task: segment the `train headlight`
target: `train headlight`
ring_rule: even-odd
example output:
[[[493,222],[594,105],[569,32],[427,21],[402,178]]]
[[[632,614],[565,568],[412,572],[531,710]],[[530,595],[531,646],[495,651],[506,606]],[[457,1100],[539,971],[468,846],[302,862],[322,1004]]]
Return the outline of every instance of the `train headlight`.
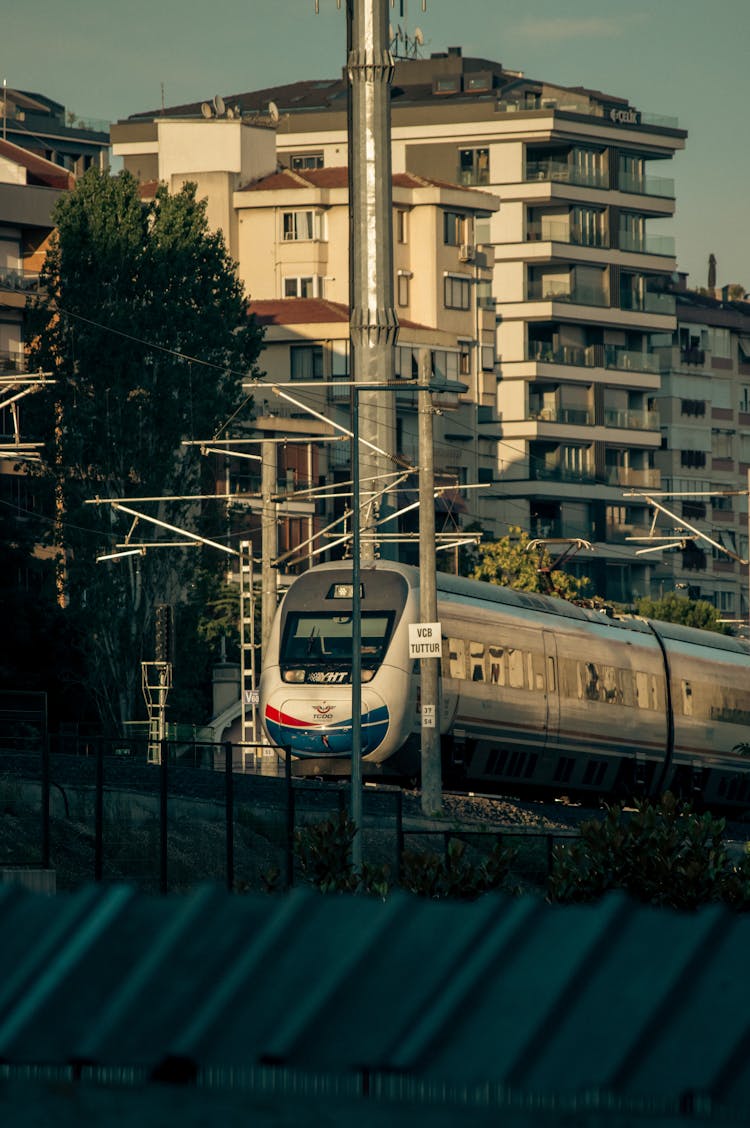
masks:
[[[283,676],[283,680],[288,683],[303,683],[305,679],[305,671],[302,669],[293,669],[284,671]]]
[[[366,669],[361,670],[361,680],[363,683],[368,682],[374,677],[375,670]]]

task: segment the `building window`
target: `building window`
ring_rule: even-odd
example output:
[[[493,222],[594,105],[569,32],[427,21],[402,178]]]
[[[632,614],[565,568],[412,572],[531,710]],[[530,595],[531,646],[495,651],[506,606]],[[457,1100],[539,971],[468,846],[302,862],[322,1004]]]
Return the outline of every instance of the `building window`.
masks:
[[[290,211],[282,213],[282,237],[284,241],[307,241],[322,238],[322,215],[311,210],[302,210],[300,211]]]
[[[472,346],[470,341],[458,341],[458,367],[459,375],[471,375],[471,354]]]
[[[706,415],[706,401],[695,399],[681,399],[681,414],[689,416],[702,417]]]
[[[399,272],[397,279],[397,302],[400,307],[405,307],[409,305],[410,286],[409,288],[410,276],[407,274]]]
[[[284,282],[284,298],[312,298],[322,296],[319,276],[300,276],[298,277],[285,277]]]
[[[483,371],[492,371],[494,368],[494,355],[495,351],[493,345],[482,345],[481,350],[481,363]]]
[[[750,387],[746,385],[740,386],[739,403],[739,411],[746,413],[750,413]]]
[[[320,152],[311,152],[291,155],[290,160],[290,168],[295,171],[300,171],[312,169],[319,169],[324,167],[324,160],[322,151]]]
[[[704,468],[706,464],[706,452],[697,450],[682,450],[680,453],[680,463],[682,468]]]
[[[733,454],[734,442],[734,431],[713,430],[711,440],[713,457],[716,459],[731,459],[735,456]]]
[[[408,242],[408,212],[404,209],[396,209],[395,219],[396,235],[398,244],[404,244]]]
[[[477,149],[459,149],[459,183],[463,185],[485,185],[489,183],[489,148],[479,148]]]
[[[467,216],[458,213],[446,211],[443,216],[444,222],[444,245],[457,246],[471,241],[467,236],[468,224]]]
[[[467,276],[459,275],[445,275],[444,280],[444,303],[446,308],[451,309],[468,310],[470,306],[470,292],[471,280]]]
[[[292,380],[312,380],[324,378],[324,371],[323,358],[324,354],[322,344],[309,344],[307,345],[294,345],[290,347],[290,374]]]

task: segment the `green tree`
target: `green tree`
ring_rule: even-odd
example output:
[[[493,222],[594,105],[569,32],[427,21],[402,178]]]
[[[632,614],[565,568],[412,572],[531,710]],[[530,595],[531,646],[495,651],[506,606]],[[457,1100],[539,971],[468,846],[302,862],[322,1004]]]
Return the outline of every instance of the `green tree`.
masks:
[[[555,593],[567,599],[586,598],[590,595],[591,584],[587,578],[578,578],[559,570],[550,571],[553,560],[547,548],[528,550],[531,539],[520,527],[511,526],[508,534],[491,543],[481,545],[479,550],[480,558],[472,573],[474,578],[528,592],[549,593],[548,576]]]
[[[715,607],[705,600],[694,600],[671,592],[656,600],[648,597],[641,599],[637,604],[637,613],[645,618],[675,623],[725,634],[732,633],[726,624],[719,622],[719,615]]]
[[[143,204],[135,178],[124,172],[114,177],[92,168],[58,204],[54,216],[58,233],[42,270],[42,295],[29,305],[29,322],[34,341],[31,363],[55,374],[54,407],[36,413],[37,425],[45,443],[42,476],[55,493],[53,545],[57,553],[59,591],[86,640],[88,681],[103,720],[112,728],[133,717],[140,702],[140,661],[154,659],[153,608],[159,602],[183,606],[200,586],[194,582],[199,569],[227,569],[221,553],[167,549],[97,565],[96,557],[123,539],[124,521],[107,505],[86,505],[93,498],[184,496],[210,491],[206,462],[181,440],[211,436],[242,402],[241,378],[256,375],[263,333],[247,315],[244,292],[221,235],[209,231],[204,206],[190,183],[173,196],[162,185],[151,203]],[[203,513],[195,502],[150,504],[148,512],[161,520],[217,536],[226,534],[226,516],[215,503]],[[166,540],[151,524],[131,529],[133,541]]]

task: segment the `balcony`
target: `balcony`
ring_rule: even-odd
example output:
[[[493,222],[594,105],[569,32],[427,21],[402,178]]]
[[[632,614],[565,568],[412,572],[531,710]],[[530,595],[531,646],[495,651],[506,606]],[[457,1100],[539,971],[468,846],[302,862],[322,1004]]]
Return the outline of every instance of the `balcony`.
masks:
[[[619,248],[624,251],[669,257],[673,258],[675,254],[675,240],[673,236],[653,235],[645,235],[640,237],[624,232],[620,232],[619,239]]]
[[[608,248],[610,244],[608,235],[602,231],[582,231],[577,225],[564,222],[533,221],[528,224],[526,238],[528,242],[547,241],[554,241],[572,245],[602,248]]]
[[[634,469],[627,467],[608,467],[605,472],[607,485],[650,489],[657,488],[660,484],[660,471],[652,468],[642,469]]]
[[[558,282],[550,280],[534,280],[529,282],[527,289],[527,301],[534,301],[551,300],[586,306],[592,306],[605,307],[609,305],[609,299],[602,288],[588,285],[576,285],[570,286],[567,281]]]
[[[667,316],[676,316],[676,300],[674,294],[652,292],[648,291],[641,293],[627,291],[620,294],[620,309],[628,311],[652,313]]]
[[[639,430],[658,430],[660,422],[658,412],[641,410],[615,410],[605,409],[604,414],[604,427]]]
[[[592,414],[588,409],[570,408],[555,406],[553,407],[545,407],[536,411],[530,410],[530,419],[543,422],[558,423],[579,426],[587,426],[592,424]]]
[[[548,181],[568,183],[579,186],[599,188],[609,188],[607,171],[600,169],[583,169],[570,166],[567,162],[552,159],[527,162],[525,181]]]
[[[39,272],[32,271],[16,268],[0,267],[0,289],[27,292],[39,290]]]
[[[659,373],[661,369],[660,359],[656,354],[624,349],[616,346],[591,345],[587,346],[563,346],[555,349],[547,342],[531,341],[528,347],[526,360],[581,367],[601,367],[621,371],[630,371],[652,373]]]
[[[675,186],[674,179],[653,177],[620,172],[618,187],[620,191],[635,194],[668,198],[675,198]]]
[[[550,460],[542,464],[532,463],[530,469],[530,479],[534,481],[551,481],[577,483],[591,483],[597,479],[592,468],[586,467],[572,467],[560,464],[559,460]]]

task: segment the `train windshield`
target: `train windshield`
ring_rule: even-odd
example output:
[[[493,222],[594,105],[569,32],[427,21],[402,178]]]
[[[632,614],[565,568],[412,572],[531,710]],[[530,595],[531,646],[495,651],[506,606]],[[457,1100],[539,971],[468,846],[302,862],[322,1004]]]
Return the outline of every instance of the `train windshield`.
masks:
[[[352,614],[323,614],[316,612],[291,612],[288,617],[281,648],[280,663],[286,664],[342,667],[350,664],[352,659]],[[394,613],[372,612],[362,612],[360,647],[363,666],[373,667],[382,661],[390,637]]]

